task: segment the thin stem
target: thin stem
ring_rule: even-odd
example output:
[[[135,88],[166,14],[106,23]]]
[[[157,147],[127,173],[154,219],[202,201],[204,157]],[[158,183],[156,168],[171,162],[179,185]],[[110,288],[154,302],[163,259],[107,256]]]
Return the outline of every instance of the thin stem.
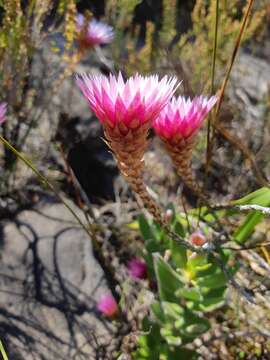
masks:
[[[0,352],[3,358],[3,360],[8,360],[8,357],[6,353],[3,345],[1,339],[0,342]]]
[[[218,116],[220,112],[221,106],[224,96],[227,85],[230,77],[231,71],[233,66],[239,49],[246,24],[249,15],[253,4],[254,0],[248,0],[247,6],[240,28],[235,44],[232,54],[228,63],[228,68],[226,72],[224,80],[219,93],[219,97],[217,102],[216,109],[212,122],[213,128],[218,122]],[[212,153],[215,137],[215,129],[214,129],[209,146],[209,151],[207,160],[208,160],[207,166],[208,168],[211,160]]]
[[[29,167],[38,178],[41,184],[46,186],[48,188],[55,194],[59,201],[63,204],[76,220],[79,224],[84,230],[91,239],[92,237],[92,233],[87,227],[80,219],[78,216],[65,200],[62,197],[57,191],[47,178],[36,168],[34,164],[21,153],[14,148],[1,134],[0,136],[0,141],[11,151],[22,161]]]
[[[217,45],[218,30],[219,12],[219,0],[216,0],[215,17],[215,30],[213,42],[212,62],[211,69],[211,88],[210,90],[212,96],[214,92],[215,72],[216,63]],[[207,129],[207,145],[206,160],[206,164],[210,163],[209,162],[209,157],[211,156],[210,151],[210,146],[211,124],[210,118],[208,118]],[[206,174],[208,171],[208,166],[206,166]]]

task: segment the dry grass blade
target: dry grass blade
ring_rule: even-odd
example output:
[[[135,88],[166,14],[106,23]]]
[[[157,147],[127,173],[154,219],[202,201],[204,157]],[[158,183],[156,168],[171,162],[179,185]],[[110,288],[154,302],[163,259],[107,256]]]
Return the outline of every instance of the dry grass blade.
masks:
[[[225,92],[232,68],[234,64],[237,53],[240,47],[241,41],[243,35],[247,20],[251,10],[254,0],[248,0],[247,8],[246,9],[242,22],[239,33],[237,37],[236,41],[231,57],[229,61],[229,65],[221,88],[217,104],[216,109],[214,120],[214,124],[218,121],[218,117]]]
[[[211,160],[214,143],[216,130],[218,129],[216,125],[218,124],[218,117],[221,107],[222,102],[224,98],[225,91],[230,77],[231,71],[235,61],[237,53],[239,49],[244,31],[254,0],[248,0],[247,6],[245,12],[235,44],[229,63],[223,83],[219,92],[219,96],[217,104],[215,113],[213,119],[211,119],[212,125],[214,129],[209,145],[207,157],[207,161],[206,168],[209,168],[210,162]],[[247,154],[247,151],[245,149],[245,154]],[[242,151],[243,153],[243,149],[239,149]]]
[[[215,21],[215,32],[213,44],[212,62],[211,69],[211,96],[214,92],[215,74],[216,61],[217,49],[218,26],[219,14],[219,0],[216,0]],[[207,165],[209,163],[208,159],[211,155],[211,148],[210,144],[211,136],[211,122],[210,118],[212,115],[212,111],[208,118],[207,127],[207,140],[206,161]],[[208,166],[206,166],[206,174],[208,171]]]

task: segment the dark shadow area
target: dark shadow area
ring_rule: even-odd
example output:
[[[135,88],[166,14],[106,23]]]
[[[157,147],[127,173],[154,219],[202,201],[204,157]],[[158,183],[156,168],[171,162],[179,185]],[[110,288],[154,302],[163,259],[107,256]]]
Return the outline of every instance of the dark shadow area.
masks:
[[[66,240],[74,237],[74,245],[78,239],[79,228],[55,219],[51,215],[43,217],[48,225],[47,229],[43,228],[40,235],[37,229],[44,224],[34,220],[42,216],[40,212],[32,217],[33,212],[27,212],[23,219],[17,218],[7,231],[2,252],[0,279],[0,335],[10,359],[105,359],[109,359],[111,341],[109,336],[112,332],[112,326],[98,315],[95,308],[96,303],[95,294],[105,285],[101,270],[98,274],[93,272],[97,265],[93,264],[94,260],[91,254],[83,250],[82,254],[91,265],[90,270],[83,269],[84,263],[80,261],[72,267],[72,262],[69,258],[73,255],[68,251],[75,252],[81,245],[83,239],[79,239],[80,244],[73,249],[66,246]],[[44,230],[51,235],[44,235]],[[52,222],[59,224],[51,226]],[[91,284],[87,287],[88,279]],[[18,248],[14,248],[19,241]]]

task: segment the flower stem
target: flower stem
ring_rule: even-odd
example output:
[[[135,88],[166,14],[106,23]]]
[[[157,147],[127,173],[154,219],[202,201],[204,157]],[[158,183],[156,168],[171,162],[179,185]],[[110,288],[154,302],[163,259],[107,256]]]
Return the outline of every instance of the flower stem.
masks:
[[[215,17],[215,26],[213,44],[212,62],[211,69],[211,89],[210,91],[212,96],[214,93],[215,71],[216,62],[217,46],[218,29],[219,13],[219,0],[216,0]],[[211,149],[210,145],[211,133],[211,122],[210,118],[212,115],[210,114],[207,125],[207,142],[206,161],[206,165],[207,163],[206,170],[206,174],[208,173],[209,167],[208,165],[210,161],[209,160],[211,157]]]
[[[230,77],[231,71],[235,61],[237,53],[240,47],[242,37],[245,29],[246,23],[252,7],[254,0],[248,0],[246,9],[243,18],[235,44],[234,48],[232,53],[228,64],[228,68],[220,90],[219,97],[217,102],[216,109],[214,116],[211,122],[212,123],[213,131],[210,141],[209,146],[209,150],[207,158],[207,163],[206,167],[209,168],[209,165],[211,160],[212,152],[215,140],[216,126],[219,123],[218,118],[220,111],[226,88]]]
[[[81,220],[75,212],[69,205],[62,197],[47,178],[35,167],[35,165],[20,152],[14,148],[1,134],[0,137],[0,141],[11,151],[23,162],[28,166],[37,177],[42,185],[46,186],[49,189],[55,194],[57,198],[67,209],[72,215],[87,234],[91,239],[92,237],[92,232]]]

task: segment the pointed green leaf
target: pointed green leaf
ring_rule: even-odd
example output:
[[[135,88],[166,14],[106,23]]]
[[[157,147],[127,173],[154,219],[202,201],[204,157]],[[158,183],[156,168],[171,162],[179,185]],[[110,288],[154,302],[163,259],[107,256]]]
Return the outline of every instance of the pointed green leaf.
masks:
[[[161,302],[164,313],[167,318],[172,318],[170,319],[176,320],[183,315],[184,311],[182,307],[178,304],[164,301]]]
[[[182,341],[181,337],[177,336],[174,335],[172,330],[168,328],[161,328],[160,332],[162,337],[165,339],[168,344],[168,345],[175,346],[180,346],[182,343]]]
[[[176,296],[181,297],[183,297],[190,300],[196,301],[200,301],[202,300],[202,296],[199,290],[200,289],[192,288],[181,288],[176,291]]]
[[[150,224],[149,224],[147,220],[143,214],[140,214],[138,218],[139,225],[140,231],[144,239],[145,240],[154,239],[155,237],[152,229]]]
[[[234,238],[237,242],[242,243],[246,241],[250,237],[254,230],[257,224],[261,222],[263,220],[264,216],[261,212],[255,211],[251,212],[253,213],[248,214],[245,220],[244,221],[238,228],[234,234]]]
[[[182,224],[178,221],[176,221],[174,226],[174,230],[176,234],[177,234],[181,237],[185,237],[186,233],[185,234],[185,230]]]
[[[254,204],[262,206],[269,206],[270,204],[270,188],[264,187],[262,188],[257,190],[247,195],[240,199],[232,201],[232,204],[239,205]]]
[[[182,283],[181,278],[177,272],[173,270],[171,266],[162,259],[160,255],[156,253],[157,254],[153,254],[155,272],[158,285],[159,294],[161,299],[165,301],[174,302],[178,301],[175,295],[176,290],[183,286],[183,281]]]
[[[196,280],[197,285],[202,288],[206,288],[213,289],[222,287],[227,284],[228,280],[225,275],[221,272],[219,273],[200,278]]]
[[[186,248],[179,244],[179,243],[172,239],[170,239],[170,248],[172,256],[172,259],[176,267],[181,269],[186,268],[187,260],[187,253]]]
[[[151,309],[154,315],[157,320],[158,321],[164,323],[166,320],[164,312],[162,307],[161,306],[160,302],[157,301],[153,303],[152,302]]]

